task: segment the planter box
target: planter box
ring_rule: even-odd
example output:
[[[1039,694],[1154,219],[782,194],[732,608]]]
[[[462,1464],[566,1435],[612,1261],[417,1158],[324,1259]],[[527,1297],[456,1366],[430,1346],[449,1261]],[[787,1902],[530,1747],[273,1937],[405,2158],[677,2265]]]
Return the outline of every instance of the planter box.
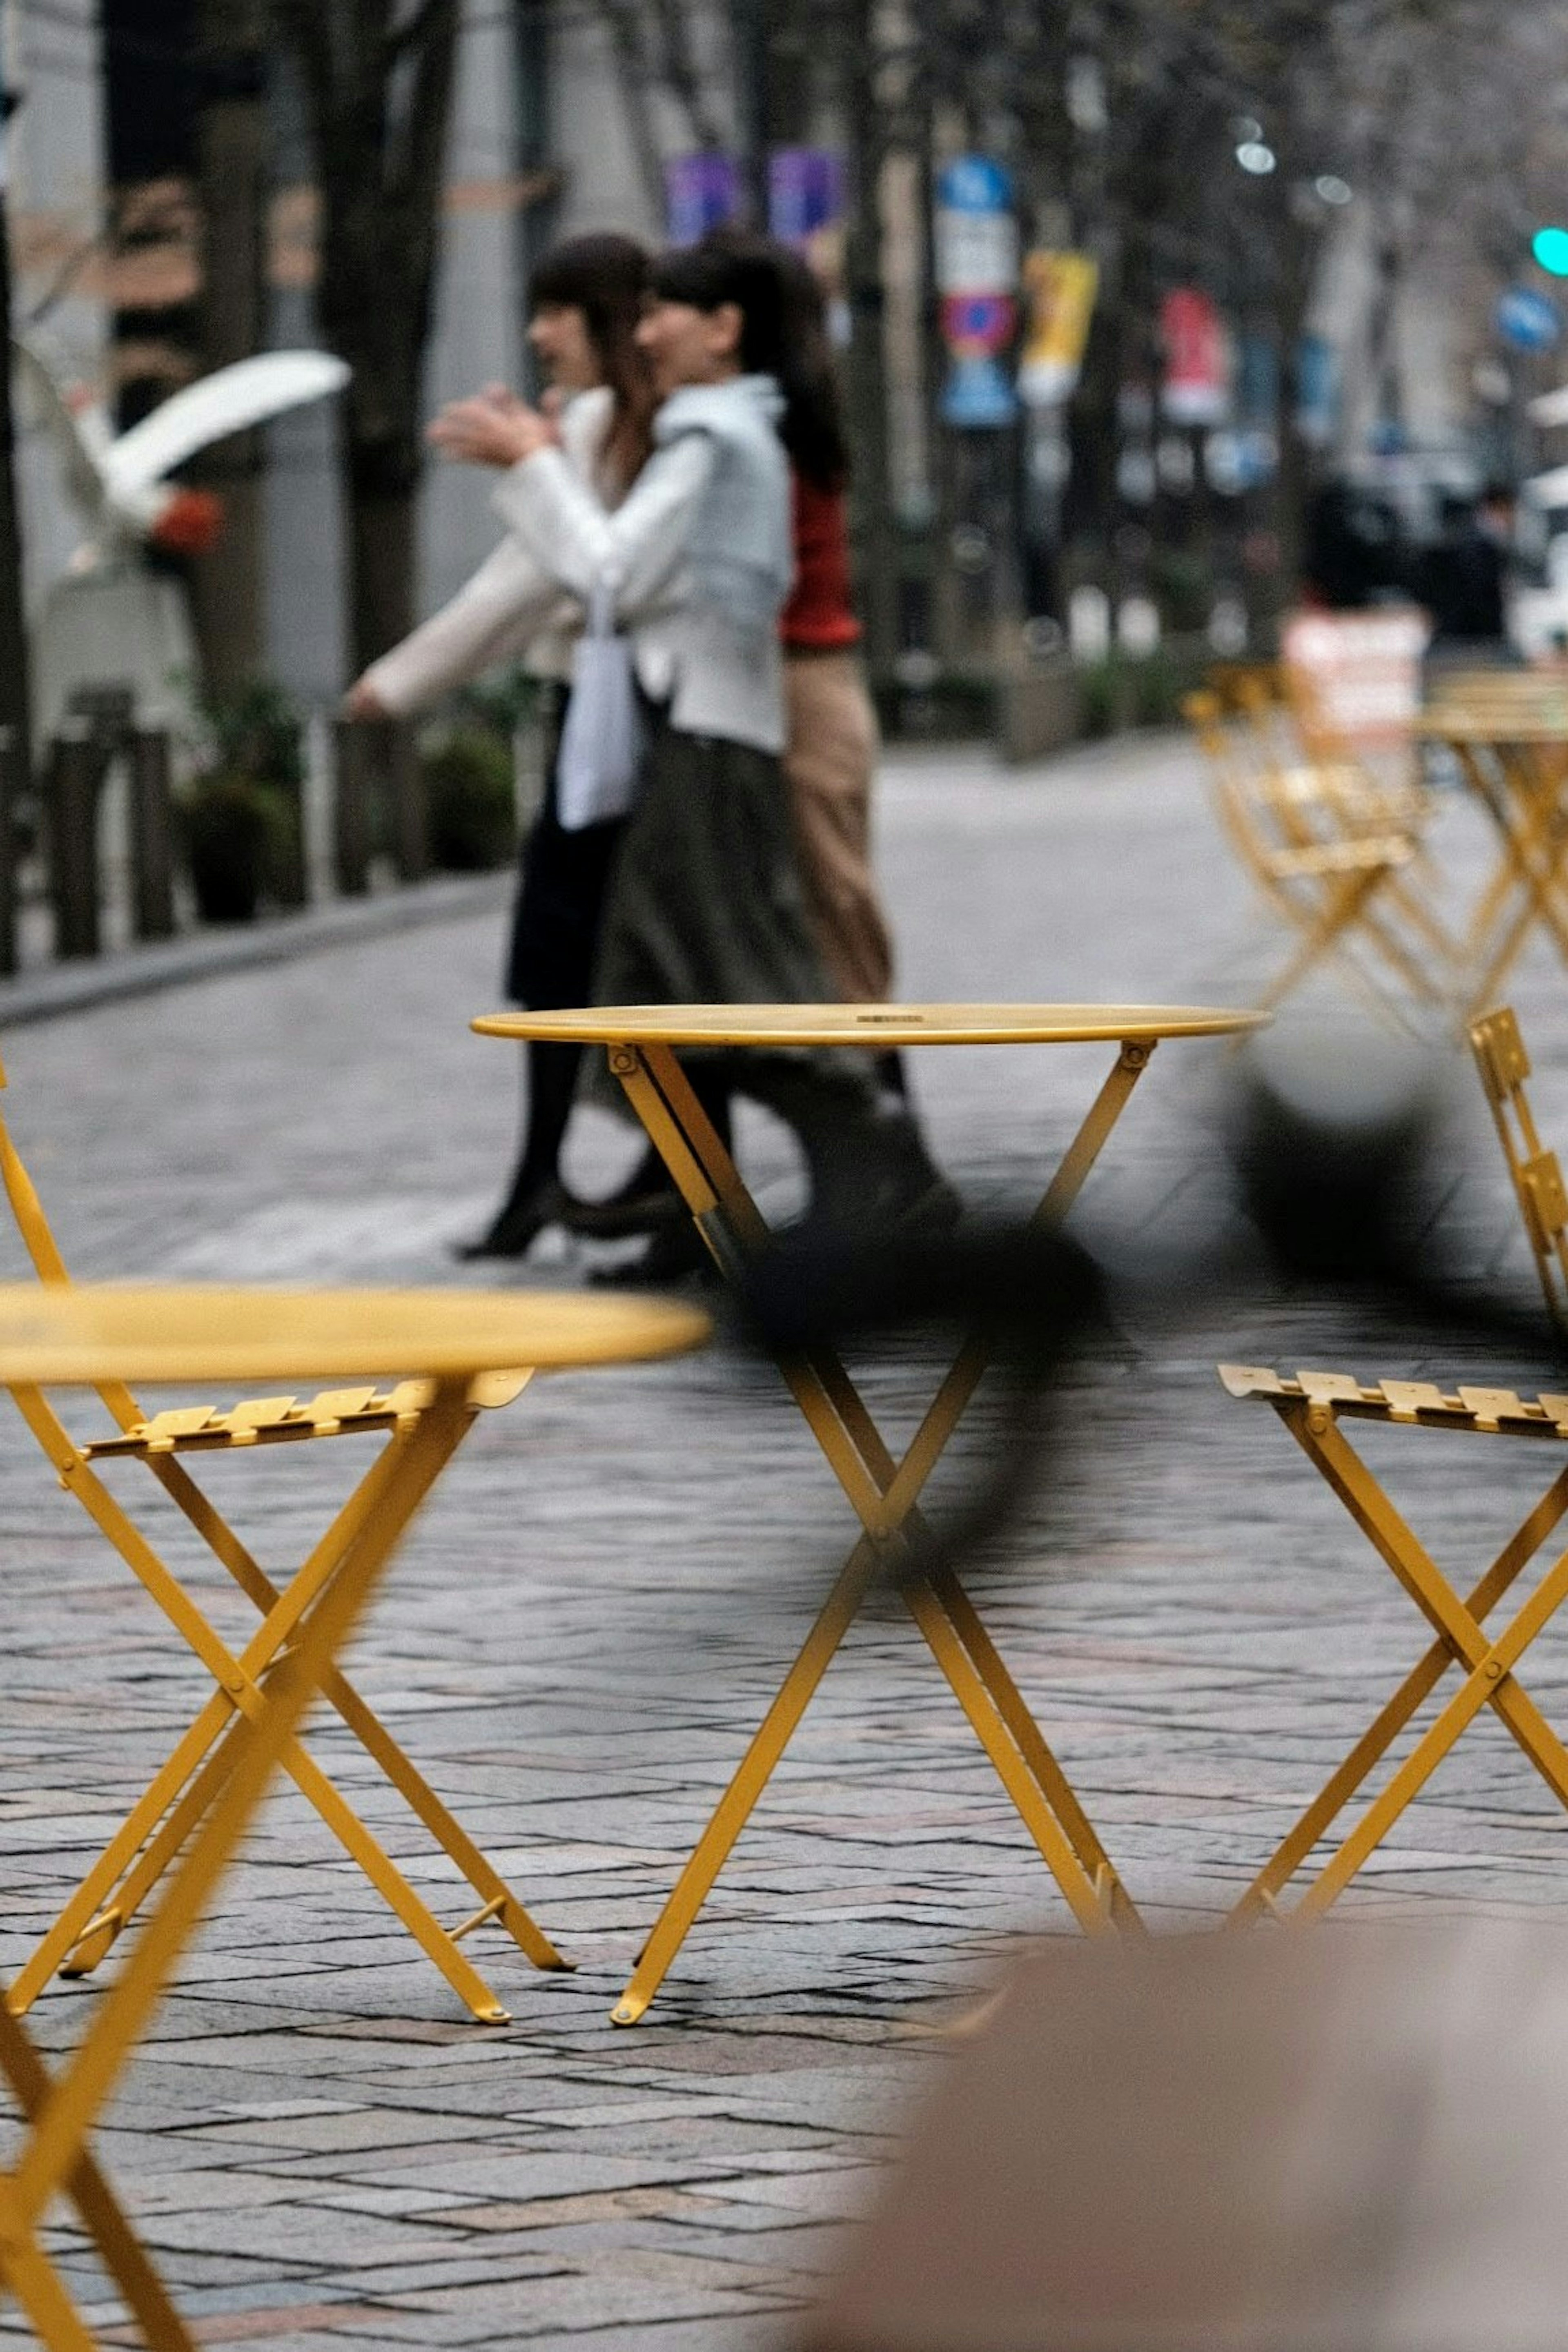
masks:
[[[1008,763],[1020,763],[1047,756],[1079,740],[1082,713],[1079,678],[1069,656],[1063,656],[1001,676],[996,681],[994,709],[994,733],[999,753]]]

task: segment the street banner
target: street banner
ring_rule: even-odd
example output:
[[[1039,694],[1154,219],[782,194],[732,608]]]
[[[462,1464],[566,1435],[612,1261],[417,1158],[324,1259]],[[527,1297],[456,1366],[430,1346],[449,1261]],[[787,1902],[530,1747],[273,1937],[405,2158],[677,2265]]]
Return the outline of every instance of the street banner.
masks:
[[[670,244],[679,247],[694,244],[709,230],[734,219],[741,209],[741,177],[737,158],[721,152],[705,151],[668,159],[665,165],[668,230]]]
[[[1161,402],[1167,419],[1179,425],[1205,426],[1219,425],[1227,415],[1229,401],[1229,344],[1218,310],[1208,294],[1194,287],[1170,290],[1161,305],[1161,332],[1166,359]]]
[[[1066,403],[1077,386],[1098,288],[1098,264],[1092,256],[1079,252],[1036,249],[1026,255],[1024,264],[1026,325],[1017,379],[1018,393],[1030,407],[1050,408]]]
[[[832,149],[786,146],[773,151],[769,161],[769,230],[773,238],[799,249],[808,248],[823,231],[837,224],[844,211],[844,172],[842,156]]]
[[[1298,614],[1289,619],[1281,635],[1281,655],[1288,683],[1312,735],[1364,746],[1393,745],[1407,740],[1421,706],[1421,667],[1431,632],[1426,616],[1413,607],[1391,607],[1381,611],[1352,614]]]
[[[1009,425],[1016,415],[1016,395],[1000,358],[1016,334],[1018,241],[1010,174],[991,158],[969,154],[952,160],[937,174],[935,222],[936,273],[942,331],[952,361],[941,404],[944,421],[964,429],[993,429]]]

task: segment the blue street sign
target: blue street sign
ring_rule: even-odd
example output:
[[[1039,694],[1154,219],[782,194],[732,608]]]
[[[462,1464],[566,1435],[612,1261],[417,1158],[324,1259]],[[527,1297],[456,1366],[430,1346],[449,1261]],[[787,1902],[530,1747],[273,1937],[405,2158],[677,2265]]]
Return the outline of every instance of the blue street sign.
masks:
[[[935,221],[936,277],[950,364],[941,400],[941,415],[948,425],[967,429],[996,428],[1010,424],[1018,410],[1014,386],[996,356],[1010,340],[1016,324],[1014,300],[1019,275],[1018,237],[1011,177],[1004,166],[984,155],[966,154],[952,159],[937,173]]]
[[[1507,289],[1498,302],[1495,316],[1497,330],[1505,341],[1516,348],[1530,352],[1552,349],[1561,338],[1562,321],[1556,307],[1547,296],[1529,287],[1517,285]]]
[[[1017,412],[1016,397],[1007,374],[994,357],[989,355],[958,356],[952,361],[941,397],[941,415],[948,425],[969,429],[1002,428],[1012,422]]]

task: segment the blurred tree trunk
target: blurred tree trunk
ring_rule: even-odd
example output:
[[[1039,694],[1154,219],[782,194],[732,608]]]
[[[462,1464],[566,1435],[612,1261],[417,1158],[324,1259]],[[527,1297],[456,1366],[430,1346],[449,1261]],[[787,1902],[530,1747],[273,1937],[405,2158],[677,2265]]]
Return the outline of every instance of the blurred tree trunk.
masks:
[[[16,904],[13,794],[26,791],[31,765],[31,719],[27,640],[24,608],[20,520],[15,478],[15,442],[11,367],[0,365],[0,727],[9,731],[8,754],[0,764],[0,974],[16,970]],[[12,322],[12,285],[6,122],[14,101],[9,88],[0,87],[0,348],[9,354]],[[0,0],[0,61],[9,53],[3,45],[9,8]]]
[[[408,632],[415,621],[416,499],[423,457],[423,363],[431,321],[447,132],[456,68],[459,0],[276,0],[280,26],[300,64],[321,210],[316,310],[325,341],[354,371],[342,410],[350,660],[355,674]]]
[[[887,122],[879,99],[876,65],[876,0],[840,0],[835,21],[837,99],[841,110],[845,155],[846,236],[844,270],[851,332],[845,373],[847,409],[853,457],[853,530],[868,661],[874,677],[888,668],[899,647],[899,560],[889,457],[881,207],[882,168],[887,151]]]
[[[265,49],[269,14],[268,0],[202,0],[197,21],[198,81],[197,163],[202,247],[200,341],[203,369],[209,372],[258,352],[267,341],[268,122]],[[220,545],[193,564],[194,615],[207,687],[219,695],[233,695],[259,675],[265,660],[263,438],[255,431],[233,436],[204,455],[193,477],[223,499],[224,521]]]

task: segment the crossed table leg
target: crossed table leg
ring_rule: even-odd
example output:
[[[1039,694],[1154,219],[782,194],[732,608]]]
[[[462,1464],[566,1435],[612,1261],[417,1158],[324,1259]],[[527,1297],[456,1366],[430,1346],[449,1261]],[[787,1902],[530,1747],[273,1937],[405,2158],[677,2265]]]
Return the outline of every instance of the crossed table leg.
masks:
[[[1231,1394],[1268,1401],[1432,1627],[1433,1642],[1232,1909],[1233,1922],[1281,1912],[1278,1898],[1448,1671],[1459,1668],[1459,1685],[1305,1890],[1289,1916],[1307,1919],[1325,1912],[1368,1859],[1481,1709],[1489,1706],[1563,1806],[1568,1810],[1568,1750],[1517,1678],[1523,1654],[1568,1598],[1568,1549],[1556,1558],[1501,1632],[1488,1633],[1487,1620],[1568,1512],[1568,1469],[1561,1470],[1474,1587],[1463,1599],[1455,1591],[1338,1425],[1340,1415],[1560,1441],[1568,1436],[1568,1396],[1523,1402],[1510,1391],[1462,1389],[1449,1396],[1427,1383],[1388,1381],[1366,1390],[1348,1375],[1302,1373],[1296,1382],[1252,1367],[1222,1367],[1221,1378]]]
[[[779,1363],[782,1374],[861,1523],[862,1533],[668,1901],[612,2017],[617,2024],[633,2025],[650,2004],[882,1563],[898,1559],[900,1593],[1079,1925],[1088,1932],[1142,1927],[1136,1911],[1092,1826],[955,1574],[948,1567],[923,1567],[920,1496],[987,1367],[986,1350],[973,1339],[961,1350],[901,1461],[890,1454],[839,1358],[826,1349]],[[609,1063],[723,1272],[766,1243],[769,1229],[668,1045],[613,1045]],[[1037,1213],[1043,1220],[1065,1216],[1153,1052],[1152,1044],[1127,1043],[1067,1151]]]
[[[468,1381],[447,1379],[413,1430],[395,1436],[372,1499],[324,1578],[289,1651],[223,1749],[219,1785],[123,1975],[106,1996],[76,2053],[51,2080],[16,2019],[0,2010],[0,2066],[26,2121],[20,2153],[0,2177],[0,2284],[13,2293],[38,2336],[54,2352],[90,2352],[92,2340],[37,2232],[49,2207],[62,2190],[73,2199],[153,2352],[193,2352],[192,2341],[86,2147],[87,2136],[114,2091],[277,1767],[288,1757],[305,1710],[362,1612],[415,1511],[441,1474],[466,1422]]]

